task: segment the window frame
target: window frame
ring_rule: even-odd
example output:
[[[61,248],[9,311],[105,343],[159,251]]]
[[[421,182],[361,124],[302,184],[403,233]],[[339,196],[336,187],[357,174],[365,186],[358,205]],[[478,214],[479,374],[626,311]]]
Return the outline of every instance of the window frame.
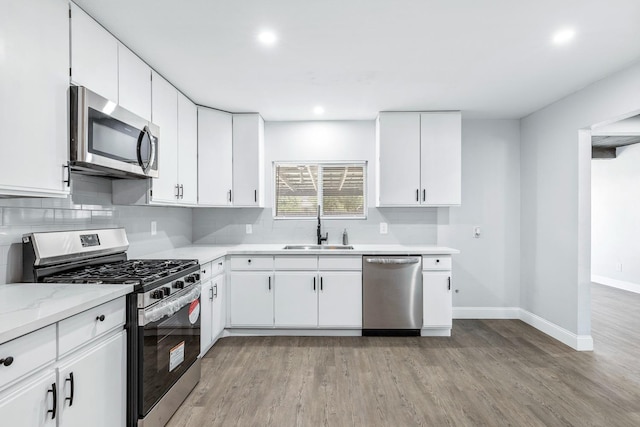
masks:
[[[368,216],[368,160],[340,161],[311,161],[307,160],[301,161],[295,161],[285,160],[283,161],[272,161],[272,175],[271,179],[272,193],[272,216],[274,220],[316,220],[318,215],[308,216],[277,216],[277,166],[318,166],[318,203],[321,207],[321,212],[320,219],[325,220],[366,220]],[[323,209],[323,174],[323,168],[332,166],[347,166],[362,167],[363,171],[363,215],[335,216],[336,215],[326,216],[322,213]]]

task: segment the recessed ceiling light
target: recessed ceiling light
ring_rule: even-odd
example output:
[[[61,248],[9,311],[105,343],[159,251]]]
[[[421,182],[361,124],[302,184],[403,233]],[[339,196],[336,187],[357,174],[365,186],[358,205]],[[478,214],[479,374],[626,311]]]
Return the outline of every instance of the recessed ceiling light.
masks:
[[[324,112],[325,111],[323,107],[321,106],[316,106],[315,108],[314,106],[313,112],[317,115],[322,115]]]
[[[553,37],[553,43],[561,45],[566,43],[573,39],[575,35],[575,30],[571,29],[564,29],[555,33]]]
[[[258,40],[263,44],[267,46],[271,46],[275,44],[277,40],[277,36],[274,32],[269,30],[261,31],[258,35]]]

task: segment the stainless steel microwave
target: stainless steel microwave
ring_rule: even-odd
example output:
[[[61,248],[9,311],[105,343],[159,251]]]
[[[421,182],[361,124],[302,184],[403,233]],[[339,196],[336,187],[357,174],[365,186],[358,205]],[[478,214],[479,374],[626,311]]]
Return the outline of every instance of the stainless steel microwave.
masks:
[[[126,178],[155,178],[159,177],[158,164],[158,155],[159,127],[84,87],[78,86],[70,86],[70,164],[73,171],[89,174]]]

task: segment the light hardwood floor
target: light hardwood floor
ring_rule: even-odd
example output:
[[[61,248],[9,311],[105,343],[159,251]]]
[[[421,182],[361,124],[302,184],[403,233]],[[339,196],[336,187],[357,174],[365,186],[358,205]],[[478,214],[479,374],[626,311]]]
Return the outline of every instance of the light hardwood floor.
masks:
[[[203,359],[202,380],[171,420],[169,426],[582,426],[640,426],[640,295],[597,285],[592,286],[594,352],[577,352],[518,320],[456,320],[451,338],[295,337],[235,337],[221,339]]]

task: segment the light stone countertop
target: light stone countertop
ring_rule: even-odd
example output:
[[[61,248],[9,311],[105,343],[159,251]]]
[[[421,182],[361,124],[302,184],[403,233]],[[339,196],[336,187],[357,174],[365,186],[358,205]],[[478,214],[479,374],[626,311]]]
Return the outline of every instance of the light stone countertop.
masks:
[[[0,344],[31,332],[132,292],[134,285],[104,285],[23,283],[0,285]]]
[[[284,250],[285,243],[277,244],[250,244],[228,245],[193,245],[166,251],[150,254],[142,258],[150,259],[154,258],[163,259],[198,259],[201,265],[227,255],[245,255],[249,254],[280,255],[404,255],[445,255],[458,254],[459,250],[447,247],[424,245],[394,245],[382,244],[352,245],[354,249],[346,250]],[[303,245],[303,243],[293,243],[297,245]]]

